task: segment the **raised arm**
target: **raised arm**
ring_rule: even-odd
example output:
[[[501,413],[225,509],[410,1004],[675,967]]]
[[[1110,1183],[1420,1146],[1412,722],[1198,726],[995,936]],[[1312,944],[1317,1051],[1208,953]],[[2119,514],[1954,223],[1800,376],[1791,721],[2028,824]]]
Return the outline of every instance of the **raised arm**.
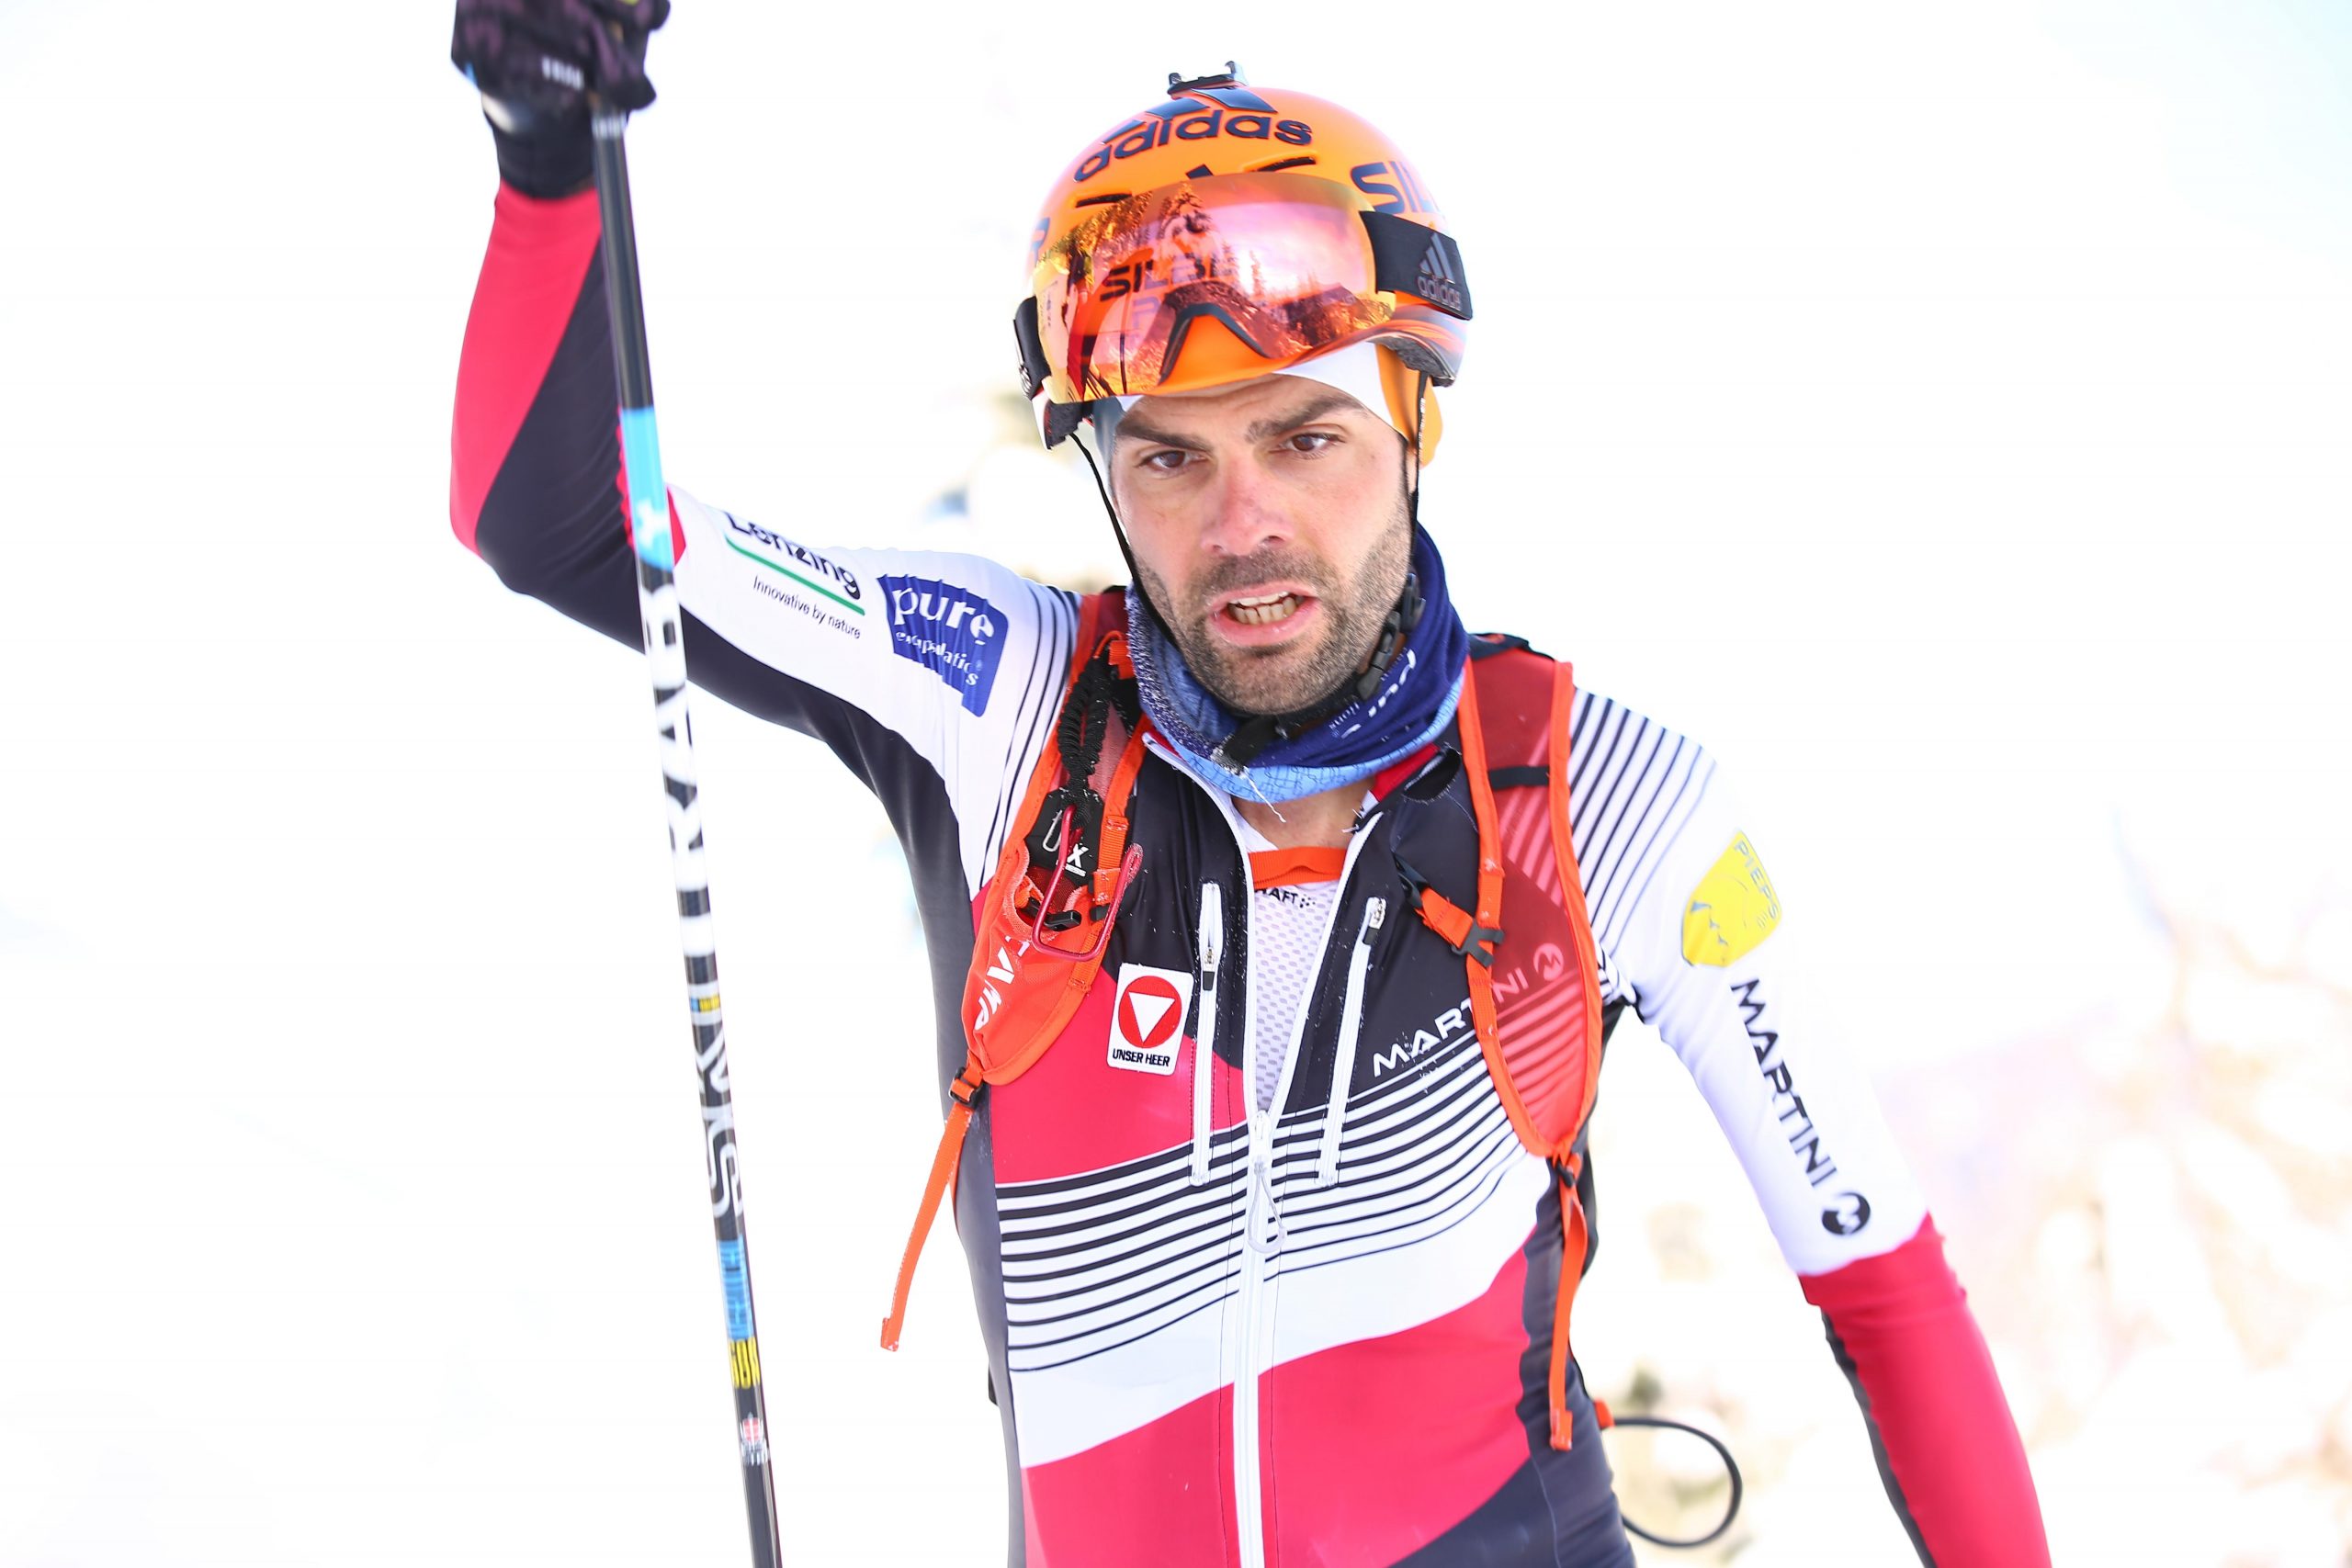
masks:
[[[953,890],[961,924],[1002,829],[1000,795],[1045,740],[1075,635],[1074,599],[975,557],[818,547],[672,490],[690,671],[695,683],[740,707],[821,739],[883,801],[916,863],[930,905]],[[589,173],[584,127],[542,107],[534,115],[492,114],[501,175],[488,248],[463,340],[452,434],[451,524],[458,537],[513,587],[633,648],[639,640],[634,572],[623,509],[614,373],[594,192],[579,187]],[[954,878],[923,876],[939,861],[953,866]]]

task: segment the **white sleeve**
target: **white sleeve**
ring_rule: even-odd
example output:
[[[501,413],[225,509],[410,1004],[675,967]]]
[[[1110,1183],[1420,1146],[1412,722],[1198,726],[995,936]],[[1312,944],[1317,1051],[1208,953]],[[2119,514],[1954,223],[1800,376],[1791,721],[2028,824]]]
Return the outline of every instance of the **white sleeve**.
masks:
[[[1602,698],[1579,692],[1571,735],[1571,807],[1577,854],[1601,959],[1604,996],[1630,1001],[1682,1061],[1743,1167],[1787,1263],[1804,1275],[1889,1251],[1912,1237],[1926,1213],[1925,1198],[1884,1122],[1866,1077],[1808,1018],[1800,953],[1801,940],[1713,760],[1692,741]]]
[[[675,571],[682,603],[694,617],[747,659],[847,707],[896,737],[937,773],[954,813],[968,894],[975,894],[991,870],[1012,807],[1053,726],[1076,639],[1076,598],[980,558],[940,553],[809,547],[758,523],[703,503],[673,486],[671,497],[683,547]],[[763,709],[788,720],[811,705],[806,696]]]

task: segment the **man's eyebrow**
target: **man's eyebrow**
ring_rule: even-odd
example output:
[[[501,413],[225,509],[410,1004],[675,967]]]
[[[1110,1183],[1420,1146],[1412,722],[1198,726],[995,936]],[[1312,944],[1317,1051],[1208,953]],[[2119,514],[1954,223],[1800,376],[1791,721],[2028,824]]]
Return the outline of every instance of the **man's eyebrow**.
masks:
[[[1254,423],[1244,433],[1244,441],[1252,445],[1294,431],[1316,421],[1339,409],[1362,406],[1355,398],[1336,389],[1329,389],[1292,412]],[[1118,440],[1199,452],[1207,450],[1205,445],[1195,438],[1167,432],[1131,413],[1120,419],[1115,428]]]
[[[1205,447],[1195,440],[1161,430],[1130,413],[1119,419],[1114,427],[1115,440],[1122,443],[1133,442],[1204,452]]]
[[[1349,394],[1334,389],[1329,389],[1292,412],[1255,423],[1245,433],[1245,441],[1253,444],[1292,432],[1341,408],[1361,407],[1357,400]]]

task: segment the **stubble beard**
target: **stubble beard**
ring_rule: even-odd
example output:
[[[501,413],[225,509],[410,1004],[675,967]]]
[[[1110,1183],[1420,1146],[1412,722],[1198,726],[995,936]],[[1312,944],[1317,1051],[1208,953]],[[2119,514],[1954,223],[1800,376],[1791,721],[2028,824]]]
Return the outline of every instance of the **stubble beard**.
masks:
[[[1390,522],[1351,579],[1336,583],[1327,568],[1302,551],[1276,550],[1226,561],[1193,586],[1191,606],[1181,616],[1167,614],[1174,600],[1165,581],[1137,562],[1143,587],[1166,625],[1191,674],[1227,708],[1242,716],[1278,716],[1312,708],[1362,672],[1401,592],[1410,561],[1412,517],[1401,487]],[[1326,612],[1322,633],[1308,649],[1287,646],[1261,650],[1234,648],[1213,635],[1204,600],[1277,579],[1307,583]]]

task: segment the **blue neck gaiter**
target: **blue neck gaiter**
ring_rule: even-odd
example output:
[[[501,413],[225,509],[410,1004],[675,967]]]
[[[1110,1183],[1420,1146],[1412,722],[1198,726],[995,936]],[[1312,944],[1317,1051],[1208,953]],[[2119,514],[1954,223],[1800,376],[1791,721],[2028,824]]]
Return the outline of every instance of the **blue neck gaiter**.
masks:
[[[1442,561],[1430,536],[1416,525],[1411,558],[1424,601],[1423,614],[1372,695],[1354,700],[1302,734],[1270,743],[1244,766],[1218,760],[1218,748],[1243,722],[1198,682],[1138,590],[1127,594],[1128,642],[1142,705],[1153,724],[1201,778],[1229,793],[1274,804],[1304,797],[1363,779],[1410,755],[1444,730],[1459,699],[1469,637],[1448,597]]]

